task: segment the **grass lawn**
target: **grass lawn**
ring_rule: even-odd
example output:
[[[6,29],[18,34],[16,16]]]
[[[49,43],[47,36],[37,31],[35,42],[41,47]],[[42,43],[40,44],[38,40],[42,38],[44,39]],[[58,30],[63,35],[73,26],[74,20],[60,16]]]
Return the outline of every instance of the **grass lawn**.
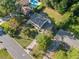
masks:
[[[17,42],[24,48],[25,48],[33,41],[30,39],[16,39]]]
[[[47,14],[51,19],[52,20],[54,21],[56,25],[60,25],[60,23],[64,23],[63,22],[68,20],[68,19],[72,13],[71,12],[67,12],[63,15],[62,15],[53,9],[52,9],[48,7],[46,7],[43,12]]]
[[[0,50],[0,59],[13,59],[5,49],[1,49],[3,50]]]
[[[56,22],[60,21],[60,20],[62,17],[62,15],[53,9],[52,9],[48,7],[46,7],[43,12],[47,14],[52,20]]]

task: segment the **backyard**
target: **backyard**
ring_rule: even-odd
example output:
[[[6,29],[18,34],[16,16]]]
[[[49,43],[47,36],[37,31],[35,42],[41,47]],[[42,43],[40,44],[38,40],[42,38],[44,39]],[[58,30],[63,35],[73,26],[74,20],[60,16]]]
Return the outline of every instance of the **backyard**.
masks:
[[[63,15],[58,12],[55,10],[49,7],[46,7],[43,12],[47,14],[48,16],[49,17],[50,17],[52,21],[54,21],[56,25],[59,25],[65,21],[68,20],[68,19],[71,15],[72,13],[71,12],[67,12],[63,14]]]
[[[62,17],[62,15],[53,9],[48,7],[46,7],[43,12],[47,14],[53,21],[58,22],[59,22]]]

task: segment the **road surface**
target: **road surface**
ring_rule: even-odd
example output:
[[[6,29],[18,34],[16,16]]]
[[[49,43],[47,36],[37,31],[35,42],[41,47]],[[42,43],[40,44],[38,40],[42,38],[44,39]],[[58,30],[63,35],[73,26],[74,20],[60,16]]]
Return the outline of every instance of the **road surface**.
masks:
[[[0,39],[3,43],[8,52],[11,54],[14,59],[32,59],[24,50],[15,40],[8,35],[2,35],[1,37],[0,35]]]

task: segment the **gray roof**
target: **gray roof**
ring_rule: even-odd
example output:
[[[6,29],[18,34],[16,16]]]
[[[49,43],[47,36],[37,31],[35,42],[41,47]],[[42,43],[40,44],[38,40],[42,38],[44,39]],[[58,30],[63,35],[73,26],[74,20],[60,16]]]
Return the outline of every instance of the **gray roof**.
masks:
[[[30,15],[30,20],[29,20],[31,23],[39,28],[44,28],[42,27],[46,28],[50,26],[51,24],[52,26],[50,19],[46,18],[40,14],[35,13]]]

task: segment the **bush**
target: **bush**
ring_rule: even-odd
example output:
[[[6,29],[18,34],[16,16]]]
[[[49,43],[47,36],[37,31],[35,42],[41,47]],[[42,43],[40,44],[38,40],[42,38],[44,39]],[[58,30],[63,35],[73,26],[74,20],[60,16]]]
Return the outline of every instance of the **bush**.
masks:
[[[39,6],[37,6],[37,10],[41,10],[44,6],[43,2],[42,4],[41,2]]]
[[[5,32],[8,33],[9,30],[15,30],[19,25],[19,24],[15,18],[14,18],[10,19],[11,20],[4,22],[6,23],[1,24],[0,26],[3,27]]]
[[[79,59],[79,50],[75,48],[72,48],[67,51],[64,51],[60,50],[56,52],[54,58],[57,59]]]
[[[51,43],[51,38],[46,35],[43,33],[41,34],[39,34],[36,39],[37,39],[37,42],[40,50],[46,51]]]
[[[79,50],[74,48],[72,48],[67,52],[68,58],[69,59],[79,59]]]
[[[59,23],[56,23],[59,28],[61,28],[64,24],[68,22],[72,15],[72,12],[66,12],[61,19]]]
[[[32,51],[32,53],[31,53],[35,59],[42,59],[43,57],[44,52],[39,50],[40,49],[36,46]],[[37,52],[37,53],[36,54],[36,52]]]
[[[67,59],[66,53],[63,51],[62,50],[58,51],[55,55],[55,59]]]

